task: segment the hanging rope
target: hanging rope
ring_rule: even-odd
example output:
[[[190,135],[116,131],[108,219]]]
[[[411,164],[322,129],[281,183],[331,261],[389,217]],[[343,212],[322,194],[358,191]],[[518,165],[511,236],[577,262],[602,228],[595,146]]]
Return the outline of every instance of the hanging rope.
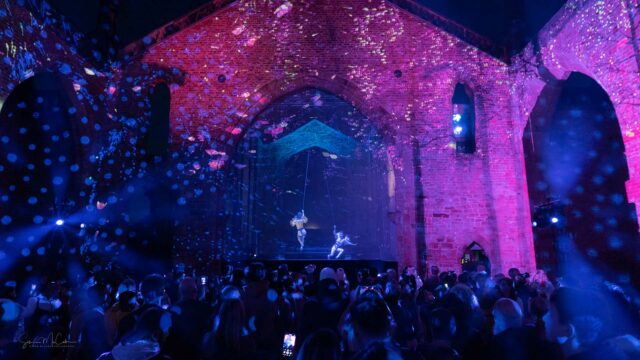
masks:
[[[309,162],[311,149],[308,149],[307,152],[307,157],[305,174],[305,178],[303,191],[302,210],[304,211],[305,208],[306,194],[308,182],[308,178]]]

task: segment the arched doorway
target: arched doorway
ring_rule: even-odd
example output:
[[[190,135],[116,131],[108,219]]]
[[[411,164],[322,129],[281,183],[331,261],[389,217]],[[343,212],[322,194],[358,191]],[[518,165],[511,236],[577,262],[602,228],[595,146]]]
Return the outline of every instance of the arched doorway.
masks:
[[[77,109],[73,106],[62,83],[52,72],[42,72],[20,83],[7,98],[0,113],[0,175],[0,190],[2,205],[1,223],[3,248],[3,257],[13,260],[21,259],[20,264],[0,259],[0,273],[20,265],[19,271],[29,271],[37,265],[45,266],[52,274],[61,273],[74,238],[68,219],[77,208],[79,199],[87,194],[77,190],[80,188],[76,174],[81,169],[76,159],[77,145],[71,124],[75,121]],[[80,138],[81,143],[89,142],[89,138]]]
[[[461,260],[462,272],[479,272],[484,271],[490,274],[491,272],[491,265],[490,261],[483,248],[477,242],[473,242],[467,247],[466,247]]]
[[[318,89],[307,88],[280,98],[255,117],[253,124],[247,129],[230,127],[226,130],[231,133],[245,132],[233,154],[218,154],[218,159],[209,163],[210,167],[226,166],[225,178],[224,210],[225,214],[223,255],[226,260],[244,260],[251,257],[270,259],[326,258],[333,244],[333,227],[348,234],[355,245],[346,250],[343,258],[362,259],[391,259],[395,258],[394,230],[388,216],[391,184],[389,178],[390,167],[382,137],[368,119],[350,104],[333,94]],[[295,231],[289,224],[290,219],[303,208],[309,220],[304,250],[300,253]]]
[[[638,246],[638,230],[635,209],[628,202],[625,183],[629,176],[620,127],[612,104],[607,94],[596,81],[581,73],[572,73],[567,80],[546,88],[540,96],[525,130],[523,141],[537,262],[542,269],[554,272],[571,258],[581,255],[590,264],[601,271],[611,271],[619,280],[630,281],[635,264]],[[563,249],[574,248],[561,241],[572,241],[580,254],[563,254]]]

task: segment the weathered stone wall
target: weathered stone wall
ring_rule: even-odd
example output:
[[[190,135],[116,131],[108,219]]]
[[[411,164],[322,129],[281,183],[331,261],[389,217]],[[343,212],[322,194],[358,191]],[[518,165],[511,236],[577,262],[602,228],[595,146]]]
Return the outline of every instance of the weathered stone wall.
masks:
[[[180,187],[186,199],[184,206],[201,212],[214,208],[221,191],[208,192],[216,180],[216,172],[205,165],[215,158],[206,154],[206,148],[229,153],[243,135],[243,131],[272,100],[304,87],[316,87],[330,91],[350,101],[387,135],[394,159],[396,180],[395,213],[391,215],[398,228],[399,262],[413,265],[421,259],[415,244],[423,225],[427,260],[445,269],[458,270],[464,248],[476,240],[485,249],[497,272],[515,266],[530,270],[535,267],[521,146],[512,116],[510,72],[507,65],[386,1],[353,1],[345,2],[325,1],[297,2],[289,8],[276,1],[238,1],[152,46],[141,59],[145,63],[176,68],[185,74],[184,84],[172,87],[171,110],[173,150],[180,154],[181,175],[190,182]],[[458,81],[472,89],[476,110],[477,153],[458,155],[452,146],[451,125],[453,89]],[[193,218],[197,225],[184,224],[186,238],[190,251],[208,251],[212,237],[196,236],[199,227],[214,220]],[[424,203],[424,219],[416,218],[416,200]],[[414,180],[416,165],[421,169],[420,182]],[[419,143],[420,152],[414,153],[414,143]],[[194,188],[206,190],[199,195],[194,194]],[[215,216],[217,211],[212,210],[206,216]]]

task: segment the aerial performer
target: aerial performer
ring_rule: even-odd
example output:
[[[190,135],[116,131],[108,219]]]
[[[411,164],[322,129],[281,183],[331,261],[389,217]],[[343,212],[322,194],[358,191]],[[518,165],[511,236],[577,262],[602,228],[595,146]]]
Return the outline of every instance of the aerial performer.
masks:
[[[295,217],[290,220],[290,224],[292,227],[296,227],[297,231],[297,240],[300,245],[300,251],[302,251],[304,247],[304,243],[306,234],[305,224],[309,221],[308,220],[304,213],[304,209],[303,211],[298,212]]]
[[[351,243],[349,237],[342,232],[343,231],[337,232],[334,224],[333,235],[334,233],[335,242],[331,249],[330,253],[327,258],[330,259],[335,255],[335,259],[337,259],[343,254],[345,245],[351,245],[353,246],[357,244]]]

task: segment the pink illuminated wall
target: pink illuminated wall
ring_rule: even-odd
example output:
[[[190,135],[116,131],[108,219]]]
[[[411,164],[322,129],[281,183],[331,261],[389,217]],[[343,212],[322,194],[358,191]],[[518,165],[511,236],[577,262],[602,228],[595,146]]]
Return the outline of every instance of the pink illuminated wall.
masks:
[[[640,15],[636,1],[629,0],[615,1],[568,1],[568,2],[539,33],[540,57],[534,56],[531,45],[514,59],[513,69],[515,73],[514,92],[519,95],[514,97],[515,106],[519,109],[518,129],[523,129],[537,98],[545,84],[535,66],[542,65],[550,71],[550,75],[558,79],[566,79],[571,72],[580,72],[596,80],[608,94],[615,107],[624,139],[630,174],[626,189],[631,203],[640,201],[640,142],[638,138],[640,127],[637,115],[638,111],[638,85],[640,81],[640,57],[639,42],[637,30],[640,23]]]
[[[11,0],[0,20],[0,55],[6,60],[0,63],[0,98],[5,98],[16,85],[35,72],[54,71],[63,79],[78,110],[74,137],[88,136],[93,141],[78,146],[83,163],[79,175],[87,179],[87,195],[78,206],[97,212],[96,203],[115,196],[125,200],[127,192],[113,190],[114,186],[143,176],[148,170],[139,149],[149,113],[148,95],[153,85],[165,81],[171,88],[171,151],[167,176],[174,179],[179,198],[175,211],[188,215],[176,225],[175,258],[206,263],[222,257],[216,230],[225,160],[242,137],[245,130],[273,100],[305,87],[317,87],[333,93],[354,104],[385,136],[396,182],[390,201],[393,211],[389,215],[397,228],[399,260],[402,265],[421,263],[424,255],[418,251],[425,246],[427,261],[446,270],[459,270],[463,250],[474,241],[484,247],[496,272],[506,272],[511,266],[534,271],[535,263],[522,145],[522,132],[548,76],[539,70],[546,67],[554,78],[563,79],[575,70],[594,78],[609,94],[620,119],[630,171],[627,188],[630,201],[640,202],[640,124],[637,119],[639,68],[638,40],[630,24],[637,25],[640,17],[627,0],[570,0],[539,33],[540,57],[535,57],[532,43],[508,65],[385,0],[301,1],[236,1],[147,48],[140,56],[119,62],[101,72],[75,52],[74,34],[61,31],[59,26],[41,21]],[[451,137],[452,95],[457,82],[465,84],[475,96],[477,151],[473,154],[457,154]],[[424,217],[416,218],[417,201],[424,206]],[[418,244],[420,227],[424,226],[424,243]],[[416,169],[422,176],[416,181]]]
[[[626,183],[628,201],[637,205],[640,200],[640,150],[638,112],[638,87],[640,83],[640,44],[637,31],[640,23],[640,13],[637,2],[632,0],[610,1],[584,1],[570,0],[546,25],[539,33],[537,44],[532,43],[524,51],[513,58],[511,68],[514,75],[513,90],[514,116],[519,131],[523,131],[538,99],[542,91],[555,81],[567,79],[572,72],[579,72],[592,78],[606,91],[614,107],[624,141],[626,158],[629,169],[629,178]],[[639,270],[637,261],[625,261],[617,257],[608,257],[603,262],[625,267],[630,274],[637,274]],[[604,253],[610,250],[607,243],[603,242],[592,246]],[[637,249],[636,254],[625,254],[632,258],[637,257]],[[637,248],[637,244],[629,244],[631,249]],[[539,49],[537,57],[535,49]]]
[[[304,87],[319,87],[349,100],[387,134],[393,156],[396,182],[393,219],[398,227],[398,248],[401,264],[416,264],[421,256],[416,249],[416,188],[413,169],[419,166],[425,211],[424,220],[427,261],[446,269],[457,270],[465,247],[475,241],[485,249],[497,272],[516,266],[530,270],[535,268],[521,149],[512,117],[509,67],[505,64],[386,1],[299,1],[286,6],[277,1],[256,2],[238,1],[151,47],[140,61],[180,69],[185,75],[185,83],[172,87],[172,137],[175,147],[197,146],[200,152],[208,147],[229,150],[242,136],[227,129],[245,129],[273,99]],[[457,81],[466,84],[475,96],[478,149],[475,154],[456,154],[451,138],[452,94]],[[215,202],[210,196],[189,200],[188,206],[210,208]],[[413,145],[419,143],[419,156],[414,156]],[[217,81],[224,74],[225,82]]]

